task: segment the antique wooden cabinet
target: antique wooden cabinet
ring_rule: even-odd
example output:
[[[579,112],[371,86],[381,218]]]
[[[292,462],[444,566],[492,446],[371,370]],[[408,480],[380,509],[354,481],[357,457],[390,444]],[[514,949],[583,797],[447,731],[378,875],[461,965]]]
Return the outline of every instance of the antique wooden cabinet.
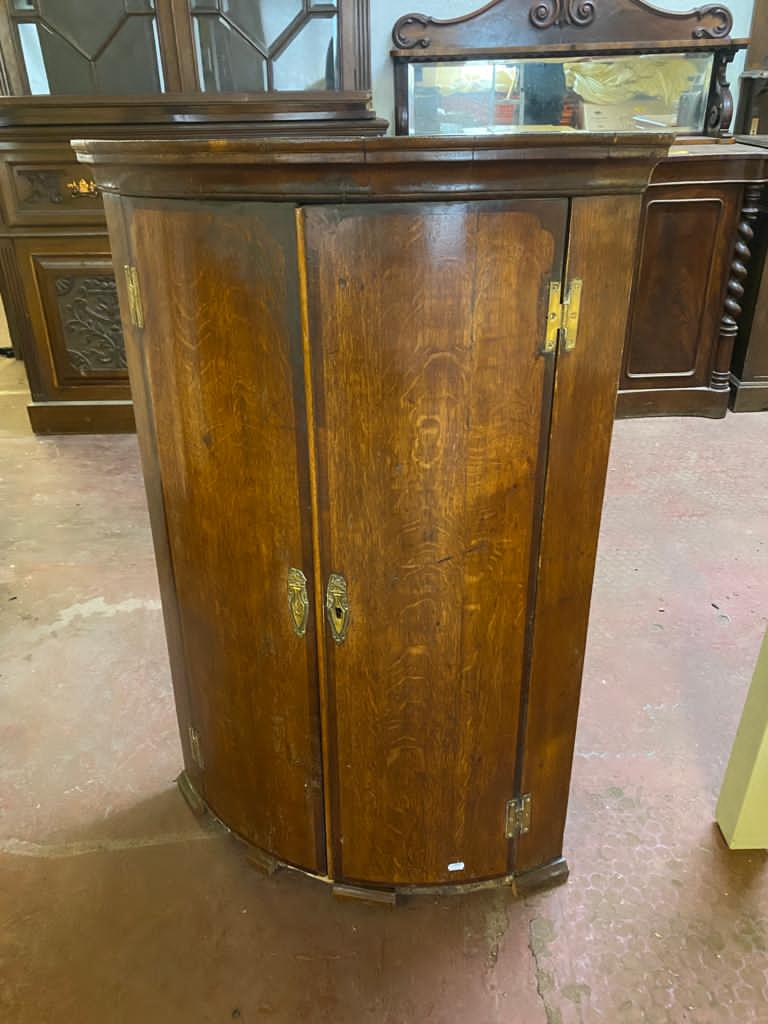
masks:
[[[324,136],[381,134],[387,126],[369,108],[369,94],[330,92],[319,95],[244,96],[213,100],[198,96],[124,100],[117,104],[90,98],[14,98],[0,103],[0,285],[14,346],[25,362],[32,398],[28,411],[33,429],[40,433],[133,431],[134,419],[109,245],[101,196],[90,175],[77,165],[69,140],[96,132],[105,137],[166,138],[199,136],[215,132],[222,137],[281,135]]]
[[[736,412],[768,410],[768,185],[755,196],[754,216],[751,220],[754,237],[749,242],[751,251],[750,272],[746,277],[743,297],[738,297],[743,310],[738,325],[730,376],[730,408]],[[768,134],[760,136],[748,136],[743,140],[761,149],[768,165]]]
[[[393,28],[397,132],[407,134],[513,133],[520,130],[570,134],[599,126],[603,131],[656,130],[662,125],[677,133],[679,144],[656,169],[644,201],[633,303],[619,385],[618,416],[685,414],[724,416],[728,405],[730,365],[739,311],[738,298],[743,281],[759,183],[766,178],[765,162],[759,152],[735,144],[729,134],[732,104],[727,78],[728,63],[747,40],[730,37],[733,19],[726,6],[709,4],[687,11],[667,11],[638,0],[599,0],[578,6],[561,0],[493,0],[474,11],[448,20],[417,13],[402,16]]]
[[[741,309],[741,299],[749,270],[757,203],[768,164],[764,153],[729,139],[707,143],[702,140],[681,141],[655,169],[643,206],[631,312],[619,386],[618,415],[700,415],[718,418],[726,414],[730,391],[730,372]]]
[[[521,885],[564,877],[562,846],[592,576],[642,192],[670,137],[650,135],[613,141],[599,137],[442,140],[79,142],[74,147],[104,193],[153,529],[186,767],[182,786],[263,855],[345,886],[371,888],[387,898],[399,889],[519,879]]]
[[[731,393],[730,405],[733,411],[763,411],[768,409],[768,185],[758,197],[756,218],[754,222],[755,240],[751,243],[752,259],[743,302],[744,311],[740,320],[730,377]],[[752,35],[747,55],[747,70],[742,77],[735,129],[743,134],[739,141],[761,149],[768,165],[768,3],[764,0],[756,0],[753,14]]]
[[[207,132],[219,136],[381,134],[387,126],[370,111],[370,67],[367,0],[340,0],[319,4],[304,0],[105,0],[0,0],[0,95],[0,187],[0,285],[14,347],[26,365],[33,401],[28,410],[35,432],[115,431],[133,429],[133,415],[101,197],[88,177],[78,174],[69,140],[86,135],[126,138],[192,136]]]

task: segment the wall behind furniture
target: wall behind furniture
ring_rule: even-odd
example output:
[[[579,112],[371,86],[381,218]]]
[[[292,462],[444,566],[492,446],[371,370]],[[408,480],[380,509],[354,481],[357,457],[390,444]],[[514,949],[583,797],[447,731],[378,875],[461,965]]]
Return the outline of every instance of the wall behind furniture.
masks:
[[[371,0],[371,32],[373,97],[376,113],[390,122],[390,132],[394,117],[394,105],[392,67],[389,51],[392,47],[391,30],[396,20],[403,14],[416,11],[445,19],[465,14],[482,6],[481,0],[431,0],[408,2],[401,0]],[[733,37],[749,37],[754,0],[726,0],[726,4],[734,15]],[[702,6],[710,0],[655,0],[655,5],[671,10],[685,11],[697,6]],[[738,78],[744,64],[743,54],[739,54],[731,66],[730,79],[736,100]]]

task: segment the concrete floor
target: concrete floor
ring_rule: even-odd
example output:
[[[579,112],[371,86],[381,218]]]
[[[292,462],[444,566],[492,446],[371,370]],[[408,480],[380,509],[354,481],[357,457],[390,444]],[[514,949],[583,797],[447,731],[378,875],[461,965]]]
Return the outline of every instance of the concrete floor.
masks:
[[[321,884],[287,873],[266,881],[249,868],[236,841],[192,818],[173,785],[181,762],[135,437],[34,439],[26,428],[20,366],[0,364],[0,481],[4,552],[0,606],[0,1018],[2,1024],[194,1024],[265,1021],[349,1024],[549,1024],[768,1021],[768,855],[728,853],[712,823],[715,800],[768,613],[768,415],[745,414],[717,422],[673,419],[621,422],[616,426],[593,607],[566,851],[573,874],[567,886],[514,903],[504,891],[411,902],[394,911],[335,901]]]

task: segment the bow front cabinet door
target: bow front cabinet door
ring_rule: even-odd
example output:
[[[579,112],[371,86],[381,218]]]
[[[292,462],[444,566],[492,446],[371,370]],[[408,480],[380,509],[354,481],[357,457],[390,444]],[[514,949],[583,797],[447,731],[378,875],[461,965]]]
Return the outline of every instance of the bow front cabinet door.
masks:
[[[329,144],[323,161],[307,147],[260,143],[228,164],[224,144],[210,144],[205,160],[174,163],[147,142],[118,160],[119,143],[99,157],[100,143],[80,143],[104,185],[185,759],[182,789],[263,855],[356,890],[387,891],[496,882],[540,882],[565,877],[562,844],[592,576],[641,197],[661,142],[619,146],[607,180],[601,178],[607,147],[566,146],[565,188],[553,170],[541,185],[543,153],[516,141],[474,155],[419,152],[412,139]]]

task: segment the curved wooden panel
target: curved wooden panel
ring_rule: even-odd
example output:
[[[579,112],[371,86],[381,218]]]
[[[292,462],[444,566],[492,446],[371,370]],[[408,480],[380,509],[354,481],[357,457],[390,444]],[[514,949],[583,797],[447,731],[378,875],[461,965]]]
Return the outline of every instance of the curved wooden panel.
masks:
[[[335,810],[337,873],[349,880],[394,884],[458,882],[507,874],[510,848],[504,830],[505,803],[514,797],[518,717],[537,553],[539,484],[543,476],[553,358],[542,357],[547,283],[561,271],[567,205],[560,199],[516,202],[333,207],[305,210],[310,325],[320,428],[320,528],[323,580],[337,573],[348,582],[349,628],[344,643],[326,642],[337,767]]]
[[[288,589],[289,569],[296,567],[312,580],[305,446],[306,431],[292,207],[238,203],[189,205],[167,201],[133,206],[132,231],[146,324],[141,336],[150,387],[171,560],[198,741],[192,752],[202,762],[206,802],[227,825],[254,844],[285,861],[316,871],[324,870],[319,729],[317,711],[315,638],[311,617],[303,637],[294,632]]]

